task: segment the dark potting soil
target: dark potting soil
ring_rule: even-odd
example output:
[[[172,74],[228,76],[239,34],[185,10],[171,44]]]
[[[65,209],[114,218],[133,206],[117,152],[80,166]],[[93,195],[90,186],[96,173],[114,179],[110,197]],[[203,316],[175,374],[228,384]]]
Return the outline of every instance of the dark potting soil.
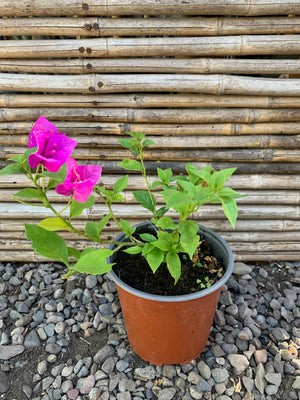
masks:
[[[182,274],[175,286],[174,279],[170,274],[165,263],[161,265],[154,274],[147,262],[141,254],[133,255],[124,252],[120,250],[116,253],[115,264],[112,269],[123,282],[136,289],[148,293],[166,296],[173,296],[190,294],[204,289],[210,286],[220,279],[225,274],[225,268],[221,260],[213,252],[210,243],[201,237],[199,242],[197,255],[193,257],[193,261],[191,261],[188,254],[180,253]],[[150,230],[140,229],[137,234],[148,232]]]

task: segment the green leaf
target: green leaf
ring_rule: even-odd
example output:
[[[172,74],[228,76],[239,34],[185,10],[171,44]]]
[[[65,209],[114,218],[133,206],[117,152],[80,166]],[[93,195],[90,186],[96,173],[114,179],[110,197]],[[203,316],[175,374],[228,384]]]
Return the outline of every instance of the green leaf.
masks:
[[[123,251],[129,254],[138,254],[142,252],[142,247],[140,246],[133,246],[131,247],[130,247],[124,250]]]
[[[231,197],[227,197],[223,196],[225,197],[220,197],[222,204],[223,210],[230,223],[233,228],[235,228],[235,225],[238,214],[238,209],[235,201]]]
[[[101,219],[97,225],[97,234],[99,238],[104,227],[108,222],[111,217],[112,217],[112,213],[111,212],[105,216]]]
[[[142,167],[141,163],[136,160],[132,159],[125,159],[119,163],[120,166],[126,169],[137,171],[142,171]]]
[[[86,248],[82,251],[81,256],[91,253],[95,251],[93,247],[88,247]]]
[[[66,222],[62,219],[57,217],[52,217],[54,218],[47,218],[39,222],[38,226],[39,226],[49,231],[53,231],[66,230],[70,231],[70,229]]]
[[[142,146],[143,150],[146,146],[152,145],[155,145],[155,142],[152,140],[148,139],[144,141],[143,141]]]
[[[172,248],[173,244],[173,241],[170,233],[166,232],[159,232],[159,238],[154,243],[153,241],[153,245],[163,251],[168,251]],[[166,233],[166,235],[162,235],[162,233]]]
[[[175,285],[180,277],[181,273],[181,262],[179,257],[178,254],[177,254],[173,252],[168,252],[166,258],[167,266],[169,271],[171,275],[174,279],[175,280],[174,285]]]
[[[168,169],[163,170],[159,168],[157,168],[157,172],[159,177],[163,183],[164,184],[167,186],[170,184],[170,180],[172,176],[172,172],[171,168],[166,168]]]
[[[70,219],[74,218],[80,215],[84,209],[86,209],[92,207],[95,203],[95,197],[92,195],[91,195],[86,202],[83,203],[78,201],[74,199],[71,204],[70,211]]]
[[[125,220],[121,219],[120,222],[126,236],[127,237],[131,236],[135,231],[136,228],[135,227],[131,227],[129,222]]]
[[[122,177],[115,182],[113,190],[114,194],[120,193],[120,192],[124,190],[127,185],[128,181],[128,175],[126,175]]]
[[[193,184],[190,182],[182,180],[178,180],[176,181],[180,189],[189,194],[189,196],[193,195],[193,198],[196,195],[197,191],[197,187]]]
[[[32,240],[32,248],[39,254],[44,257],[57,260],[62,262],[69,267],[68,254],[67,246],[65,242],[59,235],[54,232],[49,231],[41,227],[34,225],[29,224],[25,224],[25,230],[27,239]]]
[[[212,200],[215,196],[213,192],[210,187],[200,187],[194,199],[194,201],[201,205],[205,203],[211,202]]]
[[[129,149],[136,154],[139,154],[139,150],[135,139],[118,139],[118,142],[124,147]]]
[[[195,166],[189,163],[186,165],[186,169],[189,175],[190,181],[195,184],[198,184],[202,182],[203,180],[207,182],[211,179],[211,173],[213,170],[213,168],[208,166],[207,167],[203,167],[201,170],[199,169]]]
[[[214,177],[214,185],[217,190],[222,188],[225,183],[231,175],[235,172],[236,168],[228,168],[226,169],[225,169],[215,172]]]
[[[139,235],[141,238],[143,240],[147,242],[153,242],[157,240],[157,239],[154,235],[147,233],[143,233]]]
[[[105,187],[103,186],[97,186],[97,189],[101,191],[107,198],[112,198],[113,196],[114,195],[112,191],[105,189]]]
[[[176,225],[173,220],[172,218],[168,217],[163,217],[159,219],[156,225],[158,227],[162,229],[169,229],[173,230],[176,229]]]
[[[199,228],[196,222],[191,220],[183,220],[178,224],[178,228],[181,236],[180,237],[180,243],[185,250],[189,255],[190,258],[192,258],[197,248],[199,241],[200,237],[197,234]]]
[[[13,174],[24,174],[27,172],[24,169],[16,164],[11,164],[5,167],[0,170],[0,176],[8,175]]]
[[[78,260],[81,256],[81,252],[75,248],[71,247],[67,247],[68,252],[68,256],[71,257],[73,257],[77,259]]]
[[[124,201],[124,196],[122,196],[122,195],[118,193],[113,195],[112,196],[110,199],[111,202],[120,202]]]
[[[219,192],[218,190],[218,195],[222,197],[223,196],[230,197],[234,199],[238,198],[247,197],[246,195],[241,195],[232,189],[227,187],[224,187],[226,188],[222,188]]]
[[[87,253],[83,254],[73,268],[79,272],[84,273],[96,275],[105,273],[111,270],[114,263],[107,264],[107,258],[113,254],[114,250],[104,249],[100,249],[91,251]]]
[[[138,191],[133,191],[133,194],[136,201],[141,204],[141,206],[155,213],[156,200],[152,193],[150,194],[146,191],[140,190]],[[151,200],[152,198],[152,202]]]
[[[20,163],[22,160],[22,155],[17,155],[13,156],[10,156],[8,159],[8,160],[16,163]]]
[[[38,190],[33,188],[25,188],[27,189],[23,189],[13,195],[14,197],[18,197],[30,199],[34,199],[35,198],[41,200],[43,203],[44,198],[43,194]]]
[[[93,240],[97,240],[99,237],[97,230],[97,228],[98,224],[94,222],[90,221],[88,221],[85,226],[85,233]]]
[[[67,174],[67,168],[66,164],[63,164],[57,172],[44,171],[44,172],[40,174],[41,176],[50,178],[48,184],[48,189],[55,187],[59,184],[64,182],[66,178]]]
[[[170,208],[178,205],[181,204],[189,203],[190,202],[190,198],[189,194],[181,192],[173,192],[166,200],[166,204],[168,208]],[[164,197],[164,192],[163,195]]]
[[[142,255],[144,256],[154,249],[154,247],[153,243],[146,243],[143,247],[142,251]]]
[[[145,138],[145,134],[142,132],[125,132],[132,137],[133,137],[139,140],[140,141]]]
[[[154,248],[146,255],[146,259],[154,274],[156,271],[164,260],[164,252],[162,251],[158,248]]]
[[[162,182],[160,181],[154,181],[151,185],[151,189],[153,189],[157,187],[162,186]]]

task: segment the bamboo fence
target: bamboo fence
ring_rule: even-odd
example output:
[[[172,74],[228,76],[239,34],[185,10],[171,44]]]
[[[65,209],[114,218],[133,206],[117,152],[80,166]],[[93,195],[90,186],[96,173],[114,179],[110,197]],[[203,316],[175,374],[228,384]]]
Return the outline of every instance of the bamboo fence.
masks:
[[[186,162],[191,162],[200,168],[208,164],[216,169],[237,167],[236,173],[230,178],[229,185],[246,196],[238,200],[239,215],[235,231],[225,218],[220,206],[207,205],[193,218],[198,222],[221,233],[232,247],[236,260],[253,261],[291,261],[300,259],[300,2],[296,0],[217,0],[210,2],[203,0],[121,0],[4,0],[0,1],[0,168],[7,165],[10,156],[22,153],[27,146],[28,134],[37,118],[42,114],[79,143],[73,155],[83,164],[95,163],[103,166],[102,183],[109,189],[124,172],[118,164],[122,159],[135,156],[118,144],[117,137],[125,137],[126,132],[143,132],[156,143],[145,150],[145,163],[152,183],[156,178],[156,168],[172,168],[175,173],[184,174]],[[15,203],[11,196],[26,185],[23,175],[0,176],[0,261],[39,261],[43,259],[34,253],[24,235],[24,223],[34,223],[50,215],[47,210]],[[117,215],[135,224],[150,218],[150,213],[138,207],[130,190],[145,189],[144,180],[129,170],[129,184],[123,194],[126,201],[114,205]],[[82,231],[87,221],[97,221],[105,212],[104,203],[99,200],[78,219],[75,226]],[[67,231],[64,235],[69,244],[83,249],[91,244],[85,239],[78,239]],[[104,238],[111,239],[117,234],[117,225],[111,221],[104,229]],[[49,195],[57,208],[64,208],[63,198],[52,191]],[[158,205],[163,202],[157,190]]]
[[[272,15],[300,15],[300,3],[296,0],[246,0],[242,1],[230,0],[216,0],[212,3],[205,0],[189,0],[188,2],[184,0],[162,0],[159,2],[155,0],[140,1],[134,0],[100,0],[70,0],[53,0],[49,2],[46,0],[13,0],[2,0],[0,7],[0,15],[8,17],[21,16],[50,16],[61,15],[65,16],[82,15],[96,15],[111,16],[134,15],[216,15],[239,15],[243,16]]]

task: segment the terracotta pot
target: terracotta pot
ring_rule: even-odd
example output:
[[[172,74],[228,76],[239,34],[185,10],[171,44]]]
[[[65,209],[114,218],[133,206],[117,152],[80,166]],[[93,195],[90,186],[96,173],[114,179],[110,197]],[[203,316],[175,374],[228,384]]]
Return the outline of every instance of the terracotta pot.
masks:
[[[136,354],[146,361],[156,365],[171,364],[184,364],[199,356],[206,346],[221,289],[232,273],[234,261],[231,249],[221,236],[207,228],[199,226],[199,231],[211,245],[213,250],[223,261],[226,271],[222,278],[210,287],[199,292],[180,296],[162,296],[145,293],[129,286],[119,279],[113,271],[109,272],[109,276],[116,284],[123,314],[129,342]],[[126,238],[121,234],[115,239],[119,242]],[[147,224],[139,224],[138,226],[147,226]],[[110,263],[115,259],[112,255]]]

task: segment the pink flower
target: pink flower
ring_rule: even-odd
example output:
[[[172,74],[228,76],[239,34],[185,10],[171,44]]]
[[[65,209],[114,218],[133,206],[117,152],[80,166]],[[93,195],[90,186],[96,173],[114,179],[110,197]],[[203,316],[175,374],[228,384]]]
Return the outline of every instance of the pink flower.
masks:
[[[69,158],[66,163],[67,165],[67,175],[64,183],[57,185],[56,189],[55,189],[57,193],[62,195],[69,196],[73,194],[75,200],[82,202],[86,202],[92,192],[94,187],[98,181],[101,175],[102,167],[93,165],[86,165],[78,166],[77,162],[73,158]]]
[[[44,117],[40,116],[33,127],[29,135],[28,146],[30,148],[38,147],[37,151],[29,156],[28,161],[30,167],[35,168],[41,163],[49,172],[57,172],[59,169],[67,160],[77,144],[76,141],[66,136],[65,133],[60,133],[56,127]]]

